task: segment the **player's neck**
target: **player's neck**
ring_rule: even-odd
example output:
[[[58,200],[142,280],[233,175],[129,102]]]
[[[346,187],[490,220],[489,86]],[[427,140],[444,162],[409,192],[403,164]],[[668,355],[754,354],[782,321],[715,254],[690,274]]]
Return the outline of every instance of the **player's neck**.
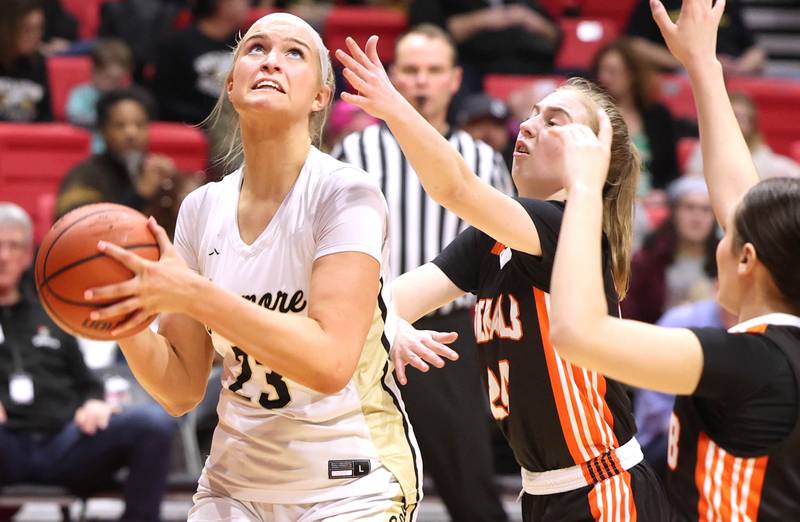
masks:
[[[283,199],[295,182],[309,153],[310,141],[306,123],[302,121],[302,125],[295,125],[281,129],[271,128],[242,126],[242,139],[244,155],[244,179],[243,188],[258,198]]]
[[[782,313],[794,315],[800,315],[799,311],[787,303],[783,299],[770,295],[755,288],[750,291],[745,293],[742,297],[742,305],[739,311],[738,322],[740,323],[758,317],[774,313]]]

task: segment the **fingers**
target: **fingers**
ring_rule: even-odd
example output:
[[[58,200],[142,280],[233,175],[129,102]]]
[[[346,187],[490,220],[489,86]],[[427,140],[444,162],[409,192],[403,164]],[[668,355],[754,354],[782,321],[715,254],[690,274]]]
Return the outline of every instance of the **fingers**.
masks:
[[[97,245],[98,250],[102,252],[106,255],[116,260],[135,273],[137,273],[144,267],[144,259],[133,253],[112,243],[104,241],[99,241]]]
[[[345,92],[342,92],[340,96],[345,101],[362,109],[366,110],[366,105],[368,100],[366,97]]]
[[[155,237],[157,241],[161,255],[163,256],[165,252],[171,249],[172,245],[166,230],[157,223],[155,219],[151,215],[148,219],[147,225]]]
[[[368,87],[368,83],[361,77],[354,72],[349,68],[345,68],[342,72],[345,78],[350,84],[354,89],[360,93],[365,92]]]
[[[408,359],[408,364],[421,371],[424,373],[429,371],[430,367],[418,354],[412,353]]]
[[[135,277],[121,283],[88,289],[84,293],[84,299],[91,301],[107,301],[131,296],[135,294],[138,287],[138,283]]]
[[[395,363],[395,373],[397,377],[398,382],[402,385],[407,384],[407,378],[405,372],[405,364],[399,364]]]
[[[713,13],[718,24],[722,17],[723,16],[726,4],[726,0],[716,0],[715,4],[712,8],[712,13]]]
[[[374,64],[383,68],[383,65],[379,57],[377,50],[377,45],[380,38],[376,35],[372,35],[368,40],[365,46],[366,55],[370,61]]]
[[[90,313],[90,320],[98,320],[111,318],[125,316],[142,307],[139,297],[132,297],[123,301],[110,306],[95,310]]]
[[[652,16],[663,36],[674,29],[675,25],[671,20],[661,0],[650,0],[650,5]]]
[[[365,67],[368,67],[374,64],[352,37],[347,37],[345,42],[350,52],[351,56],[357,60],[361,64]]]
[[[337,57],[344,66],[349,69],[359,77],[366,81],[371,75],[370,71],[365,66],[343,50],[337,49],[335,53]]]
[[[459,359],[459,354],[445,345],[445,343],[452,343],[457,339],[458,334],[454,332],[443,333],[441,332],[431,332],[431,341],[426,345],[438,355],[446,358],[451,361],[455,361]]]

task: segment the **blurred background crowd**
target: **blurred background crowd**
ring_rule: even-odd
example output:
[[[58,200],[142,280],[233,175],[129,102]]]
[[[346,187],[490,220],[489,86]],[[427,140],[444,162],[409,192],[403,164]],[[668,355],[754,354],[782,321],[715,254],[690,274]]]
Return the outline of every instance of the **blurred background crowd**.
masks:
[[[667,50],[650,15],[648,0],[294,0],[1,0],[0,5],[0,202],[14,203],[29,216],[33,246],[59,216],[83,204],[107,201],[129,205],[155,217],[172,231],[180,203],[189,191],[226,173],[219,160],[231,128],[205,123],[221,91],[236,40],[257,18],[274,11],[290,11],[314,25],[332,51],[343,46],[346,35],[363,43],[370,34],[380,35],[379,53],[395,79],[402,78],[402,91],[426,117],[440,109],[449,129],[460,129],[494,149],[510,167],[517,129],[535,103],[571,75],[585,76],[601,84],[618,103],[643,160],[634,233],[635,250],[631,290],[621,307],[623,316],[670,326],[728,326],[734,320],[715,304],[715,247],[720,236],[703,179],[693,101],[685,74]],[[729,0],[718,37],[718,54],[726,75],[736,116],[761,177],[800,176],[800,7],[794,0]],[[176,439],[172,465],[150,473],[185,472],[185,488],[191,491],[214,426],[215,383],[192,420],[145,419]],[[119,407],[148,403],[112,346],[78,340],[86,365],[106,391],[96,396]],[[671,397],[631,390],[640,431],[639,438],[651,463],[663,470]],[[29,293],[32,283],[18,243],[8,230],[25,221],[13,212],[0,209],[0,294],[10,286]],[[457,46],[457,61],[398,51],[394,43],[409,28],[431,23],[447,32]],[[341,152],[343,139],[376,123],[372,117],[341,101],[334,102],[321,147],[333,153]],[[494,460],[498,474],[515,475],[518,469],[500,440]],[[8,312],[0,330],[0,355],[14,325]],[[10,495],[11,480],[0,475],[0,521],[4,516],[2,498]],[[5,386],[14,368],[0,365],[0,385]],[[681,0],[663,0],[671,15],[677,16]],[[0,399],[0,426],[11,423]],[[348,88],[337,70],[337,92]],[[37,482],[36,478],[24,477],[17,482]],[[0,295],[0,307],[11,308]]]

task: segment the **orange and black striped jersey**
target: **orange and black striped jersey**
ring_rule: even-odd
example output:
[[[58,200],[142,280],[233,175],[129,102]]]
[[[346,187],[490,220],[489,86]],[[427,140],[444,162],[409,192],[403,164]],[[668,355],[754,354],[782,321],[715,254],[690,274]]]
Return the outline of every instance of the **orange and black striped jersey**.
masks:
[[[697,389],[691,397],[677,397],[671,422],[668,451],[668,489],[678,520],[688,522],[771,522],[800,520],[800,423],[797,415],[800,398],[800,318],[785,314],[769,314],[738,325],[728,331],[710,328],[691,329],[701,342],[704,355],[704,367]]]
[[[636,433],[628,396],[621,385],[597,373],[583,369],[564,360],[549,341],[549,295],[552,266],[564,209],[564,202],[535,200],[519,198],[519,202],[528,212],[538,232],[542,250],[542,256],[532,256],[506,247],[474,228],[465,229],[433,262],[460,288],[477,296],[474,324],[479,354],[486,369],[483,373],[492,412],[521,466],[533,472],[566,468],[589,461],[629,441]],[[610,314],[618,314],[618,308],[609,266],[606,262],[606,292]],[[612,475],[614,462],[610,460],[591,472],[600,480]]]

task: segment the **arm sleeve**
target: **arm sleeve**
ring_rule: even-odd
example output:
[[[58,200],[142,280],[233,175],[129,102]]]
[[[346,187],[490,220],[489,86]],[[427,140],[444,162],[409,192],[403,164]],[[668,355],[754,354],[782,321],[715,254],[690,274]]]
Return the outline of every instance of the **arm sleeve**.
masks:
[[[323,195],[320,204],[320,209],[314,221],[314,234],[317,246],[314,260],[326,255],[344,252],[359,252],[368,254],[383,265],[383,249],[388,231],[388,211],[386,203],[378,187],[363,174],[353,169],[341,169],[348,171],[332,174],[331,186],[327,188],[328,194]]]
[[[197,216],[204,192],[207,187],[200,187],[185,198],[180,207],[178,214],[174,236],[174,246],[177,252],[192,270],[199,273],[200,271],[198,251],[198,239],[199,227],[197,221]]]
[[[703,352],[703,367],[700,380],[693,395],[698,397],[735,402],[742,402],[770,386],[776,375],[786,372],[790,363],[780,350],[770,341],[762,335],[749,333],[729,333],[719,328],[690,328],[700,341]]]
[[[529,277],[534,286],[543,290],[549,292],[552,270],[561,223],[563,219],[564,204],[560,202],[521,198],[516,198],[530,216],[538,234],[542,252],[541,256],[535,256],[522,252],[514,251],[511,261]]]
[[[465,292],[476,294],[479,286],[479,273],[482,256],[481,249],[482,243],[488,248],[489,238],[476,229],[470,226],[460,233],[432,262],[459,288]]]

